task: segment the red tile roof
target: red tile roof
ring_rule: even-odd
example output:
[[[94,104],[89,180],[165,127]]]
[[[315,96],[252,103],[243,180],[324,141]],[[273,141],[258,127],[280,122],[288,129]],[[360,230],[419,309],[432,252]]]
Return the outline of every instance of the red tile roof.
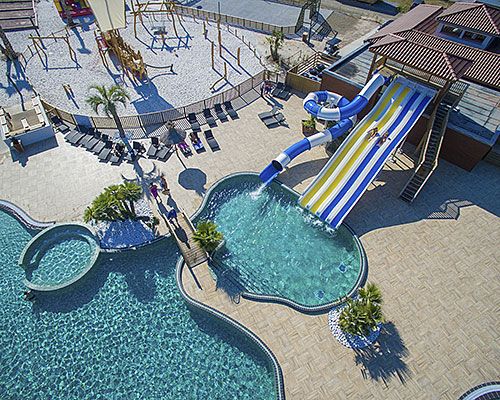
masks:
[[[444,39],[428,34],[414,30],[410,30],[405,32],[400,32],[398,35],[411,41],[422,45],[431,48],[471,60],[474,64],[464,73],[464,78],[488,85],[493,87],[500,88],[500,54],[490,52]]]
[[[432,33],[434,32],[437,23],[435,18],[443,9],[442,7],[433,5],[422,4],[414,8],[407,13],[398,18],[371,36],[367,41],[372,41],[388,34],[395,33],[405,30],[412,29],[417,29],[425,32]]]
[[[409,40],[400,36],[389,34],[377,41],[377,43],[371,46],[369,50],[374,53],[387,57],[392,60],[412,67],[450,81],[455,81],[461,78],[474,62],[465,58],[444,52]]]
[[[480,31],[495,36],[500,36],[500,9],[495,8],[481,3],[456,3],[444,10],[436,19],[437,21],[462,27],[477,31]]]

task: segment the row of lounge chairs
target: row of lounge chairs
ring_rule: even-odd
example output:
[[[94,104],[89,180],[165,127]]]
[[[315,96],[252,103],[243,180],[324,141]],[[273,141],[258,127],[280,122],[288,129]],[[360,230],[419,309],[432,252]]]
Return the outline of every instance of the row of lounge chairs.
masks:
[[[152,137],[150,146],[146,153],[147,157],[161,160],[165,160],[170,153],[174,150],[174,146],[165,145],[160,142],[158,137]],[[196,153],[202,153],[206,151],[205,146],[197,133],[193,131],[190,135],[190,142]],[[205,139],[212,152],[220,150],[220,147],[211,130],[206,130],[204,133]],[[177,147],[184,155],[186,158],[194,154],[190,146],[185,140],[177,145]]]
[[[269,129],[277,127],[281,125],[286,125],[286,120],[284,116],[281,112],[278,112],[278,109],[275,105],[271,111],[265,112],[258,114],[259,117],[266,126]]]
[[[215,113],[218,119],[222,122],[227,122],[229,117],[234,120],[239,118],[238,114],[234,109],[230,101],[223,102],[224,108],[223,110],[222,104],[215,104],[214,107]],[[198,121],[195,113],[190,113],[187,117],[188,121],[191,125],[191,129],[195,132],[201,132],[200,122]],[[207,108],[203,110],[203,116],[210,127],[216,127],[217,125],[216,121],[210,109]]]

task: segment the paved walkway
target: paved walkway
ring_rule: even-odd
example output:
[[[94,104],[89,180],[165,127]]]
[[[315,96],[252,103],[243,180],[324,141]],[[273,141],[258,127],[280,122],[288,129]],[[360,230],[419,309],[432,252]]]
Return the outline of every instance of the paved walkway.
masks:
[[[232,304],[222,292],[214,292],[213,282],[203,278],[203,265],[193,268],[194,274],[208,286],[196,295],[247,325],[263,339],[275,353],[283,368],[288,399],[455,399],[469,388],[482,382],[497,380],[500,357],[498,312],[500,251],[498,245],[500,235],[498,191],[500,184],[498,168],[482,163],[470,174],[443,161],[416,202],[410,206],[396,197],[410,173],[411,160],[401,156],[396,164],[389,163],[346,220],[360,236],[369,260],[369,280],[380,285],[385,296],[384,308],[388,323],[377,348],[368,353],[356,353],[341,346],[329,332],[326,315],[307,316],[280,305],[241,301],[239,305]],[[18,204],[38,220],[80,220],[84,209],[105,186],[120,182],[122,174],[129,176],[134,173],[132,165],[116,167],[99,163],[96,157],[82,149],[70,147],[59,134],[56,142],[46,144],[46,149],[19,162],[11,162],[9,154],[0,161],[0,197]],[[259,171],[283,149],[301,138],[300,121],[305,115],[299,98],[293,95],[283,110],[291,127],[267,130],[256,115],[269,108],[262,99],[239,111],[241,119],[223,124],[213,131],[222,149],[184,159],[173,156],[165,163],[155,162],[155,175],[164,171],[176,203],[190,214],[200,205],[202,196],[215,181],[230,173],[242,171]],[[299,191],[304,190],[328,159],[321,147],[301,155],[281,177],[286,184]],[[193,282],[184,277],[188,286]]]

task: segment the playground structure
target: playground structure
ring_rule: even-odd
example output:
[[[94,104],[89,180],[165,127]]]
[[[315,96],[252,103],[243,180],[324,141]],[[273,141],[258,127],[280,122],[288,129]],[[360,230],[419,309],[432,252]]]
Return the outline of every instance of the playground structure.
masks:
[[[376,70],[375,73],[356,97],[351,101],[340,95],[326,91],[312,92],[304,100],[304,109],[313,116],[326,121],[339,121],[333,127],[302,140],[285,150],[261,172],[260,177],[267,185],[299,154],[316,146],[329,142],[347,132],[355,123],[355,116],[367,106],[369,100],[383,85],[388,85],[383,95],[365,118],[357,124],[313,181],[299,198],[299,204],[333,227],[338,227],[366,190],[371,182],[375,179],[385,163],[401,146],[408,133],[434,98],[436,91],[428,86],[414,82],[401,76],[386,78]]]
[[[54,0],[54,3],[57,10],[62,18],[66,18],[66,12],[61,2],[64,1],[66,6],[70,13],[71,17],[79,17],[92,14],[92,10],[86,0]]]
[[[125,74],[133,81],[144,79],[147,75],[146,66],[139,50],[135,51],[130,45],[126,43],[117,30],[111,30],[100,34],[94,33],[98,51],[101,59],[106,68],[110,68],[105,55],[110,51],[114,53],[122,67]]]
[[[140,3],[136,0],[135,5],[132,1],[132,8],[134,32],[134,36],[138,39],[137,26],[138,21],[144,25],[144,20],[143,16],[147,17],[150,23],[150,26],[153,36],[160,36],[163,42],[165,42],[165,37],[167,33],[166,25],[170,18],[171,17],[172,26],[176,37],[179,37],[175,20],[176,16],[180,24],[180,16],[176,12],[175,7],[175,3],[171,1],[167,1],[155,2],[149,1],[146,3]]]
[[[53,33],[47,36],[38,36],[30,35],[29,37],[32,42],[33,48],[35,49],[35,53],[39,58],[42,64],[45,64],[40,53],[44,53],[43,54],[47,60],[48,59],[48,55],[46,51],[46,48],[42,40],[52,40],[55,42],[61,40],[65,42],[68,49],[69,54],[70,58],[75,64],[77,69],[79,66],[75,50],[72,47],[69,39],[69,35],[67,31],[65,35],[56,35]]]

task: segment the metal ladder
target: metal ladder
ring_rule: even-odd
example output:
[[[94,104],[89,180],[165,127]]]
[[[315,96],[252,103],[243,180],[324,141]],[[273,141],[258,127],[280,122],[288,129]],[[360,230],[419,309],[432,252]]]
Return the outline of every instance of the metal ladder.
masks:
[[[426,141],[422,149],[418,164],[412,176],[400,194],[400,197],[405,201],[411,203],[417,196],[432,173],[437,168],[439,154],[441,146],[446,129],[450,112],[453,106],[452,102],[444,98],[437,107],[434,113],[432,125]]]

